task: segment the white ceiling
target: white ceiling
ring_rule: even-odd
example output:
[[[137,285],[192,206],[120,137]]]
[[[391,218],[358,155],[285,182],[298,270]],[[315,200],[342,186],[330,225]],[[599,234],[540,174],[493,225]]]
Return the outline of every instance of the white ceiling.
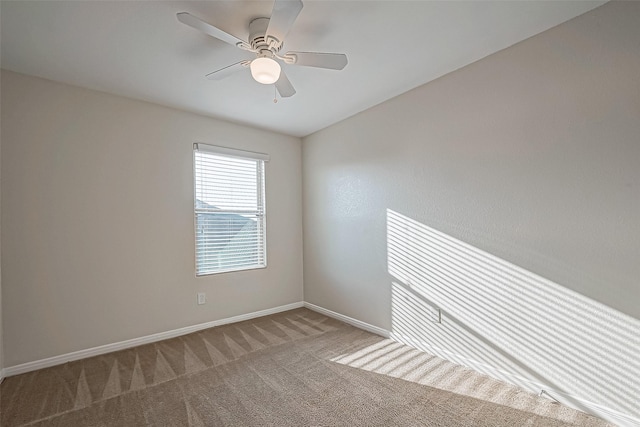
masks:
[[[1,66],[9,70],[161,104],[297,136],[307,135],[554,26],[605,3],[601,1],[332,1],[304,0],[304,7],[285,42],[283,52],[290,50],[347,53],[350,62],[344,70],[337,71],[287,65],[283,67],[298,92],[295,96],[273,103],[274,87],[254,82],[247,70],[221,81],[208,81],[205,74],[254,55],[196,31],[178,22],[175,13],[186,11],[242,39],[248,38],[247,24],[255,17],[270,16],[273,1],[250,1],[177,2],[173,1],[22,1],[1,3]]]

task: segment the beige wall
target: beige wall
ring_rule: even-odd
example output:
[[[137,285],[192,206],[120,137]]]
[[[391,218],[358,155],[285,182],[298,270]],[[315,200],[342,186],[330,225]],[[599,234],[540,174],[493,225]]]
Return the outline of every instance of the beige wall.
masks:
[[[304,300],[392,331],[395,336],[458,362],[538,390],[543,387],[577,406],[592,402],[640,419],[639,385],[633,378],[640,378],[640,220],[640,2],[613,2],[303,139],[304,271]],[[443,323],[437,323],[438,309],[442,310]]]
[[[92,347],[302,301],[301,150],[300,139],[241,126],[146,103],[2,71],[2,272],[3,276],[5,367]],[[194,272],[192,144],[197,141],[268,153],[271,157],[266,170],[268,268],[196,278]],[[207,305],[196,305],[196,292],[207,292]]]
[[[4,359],[3,342],[2,302],[2,284],[1,261],[1,238],[0,241],[0,379],[3,378]],[[2,201],[1,192],[2,183],[1,172],[1,158],[2,146],[1,142],[2,140],[0,131],[0,215],[1,213],[1,199]],[[2,127],[1,122],[1,104],[0,107],[0,130]],[[0,237],[1,235],[1,222],[0,220]],[[0,98],[1,96],[1,87],[0,89]]]

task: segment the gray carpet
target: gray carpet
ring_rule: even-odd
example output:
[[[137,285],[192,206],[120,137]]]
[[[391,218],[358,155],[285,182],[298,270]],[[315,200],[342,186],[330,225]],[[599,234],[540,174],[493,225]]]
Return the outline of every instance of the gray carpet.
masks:
[[[7,378],[0,387],[0,419],[2,426],[369,426],[607,426],[605,422],[425,353],[355,328],[306,309],[298,309],[283,313],[210,329],[177,338]]]

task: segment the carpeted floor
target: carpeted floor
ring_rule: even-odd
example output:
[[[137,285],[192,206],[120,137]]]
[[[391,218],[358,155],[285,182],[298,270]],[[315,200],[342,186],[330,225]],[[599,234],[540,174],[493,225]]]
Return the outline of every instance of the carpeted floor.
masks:
[[[177,338],[6,378],[0,388],[0,425],[6,426],[310,426],[607,426],[605,422],[417,350],[358,329],[306,309],[298,309],[257,319],[210,329]]]

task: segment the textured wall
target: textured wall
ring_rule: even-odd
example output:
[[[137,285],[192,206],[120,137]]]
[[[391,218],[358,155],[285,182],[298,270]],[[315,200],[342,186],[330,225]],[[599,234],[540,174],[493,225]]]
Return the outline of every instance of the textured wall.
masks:
[[[392,331],[396,336],[449,358],[536,389],[541,385],[557,391],[577,405],[588,401],[640,418],[640,364],[640,283],[640,118],[640,2],[613,2],[303,139],[303,175],[305,300]],[[437,323],[439,309],[443,322]]]
[[[301,148],[299,139],[236,125],[167,108],[2,71],[2,263],[5,330],[5,367],[110,343],[295,302],[302,301]],[[268,153],[272,156],[266,170],[268,268],[195,278],[194,255],[192,144],[197,141]],[[196,305],[196,292],[207,292],[207,305]]]

